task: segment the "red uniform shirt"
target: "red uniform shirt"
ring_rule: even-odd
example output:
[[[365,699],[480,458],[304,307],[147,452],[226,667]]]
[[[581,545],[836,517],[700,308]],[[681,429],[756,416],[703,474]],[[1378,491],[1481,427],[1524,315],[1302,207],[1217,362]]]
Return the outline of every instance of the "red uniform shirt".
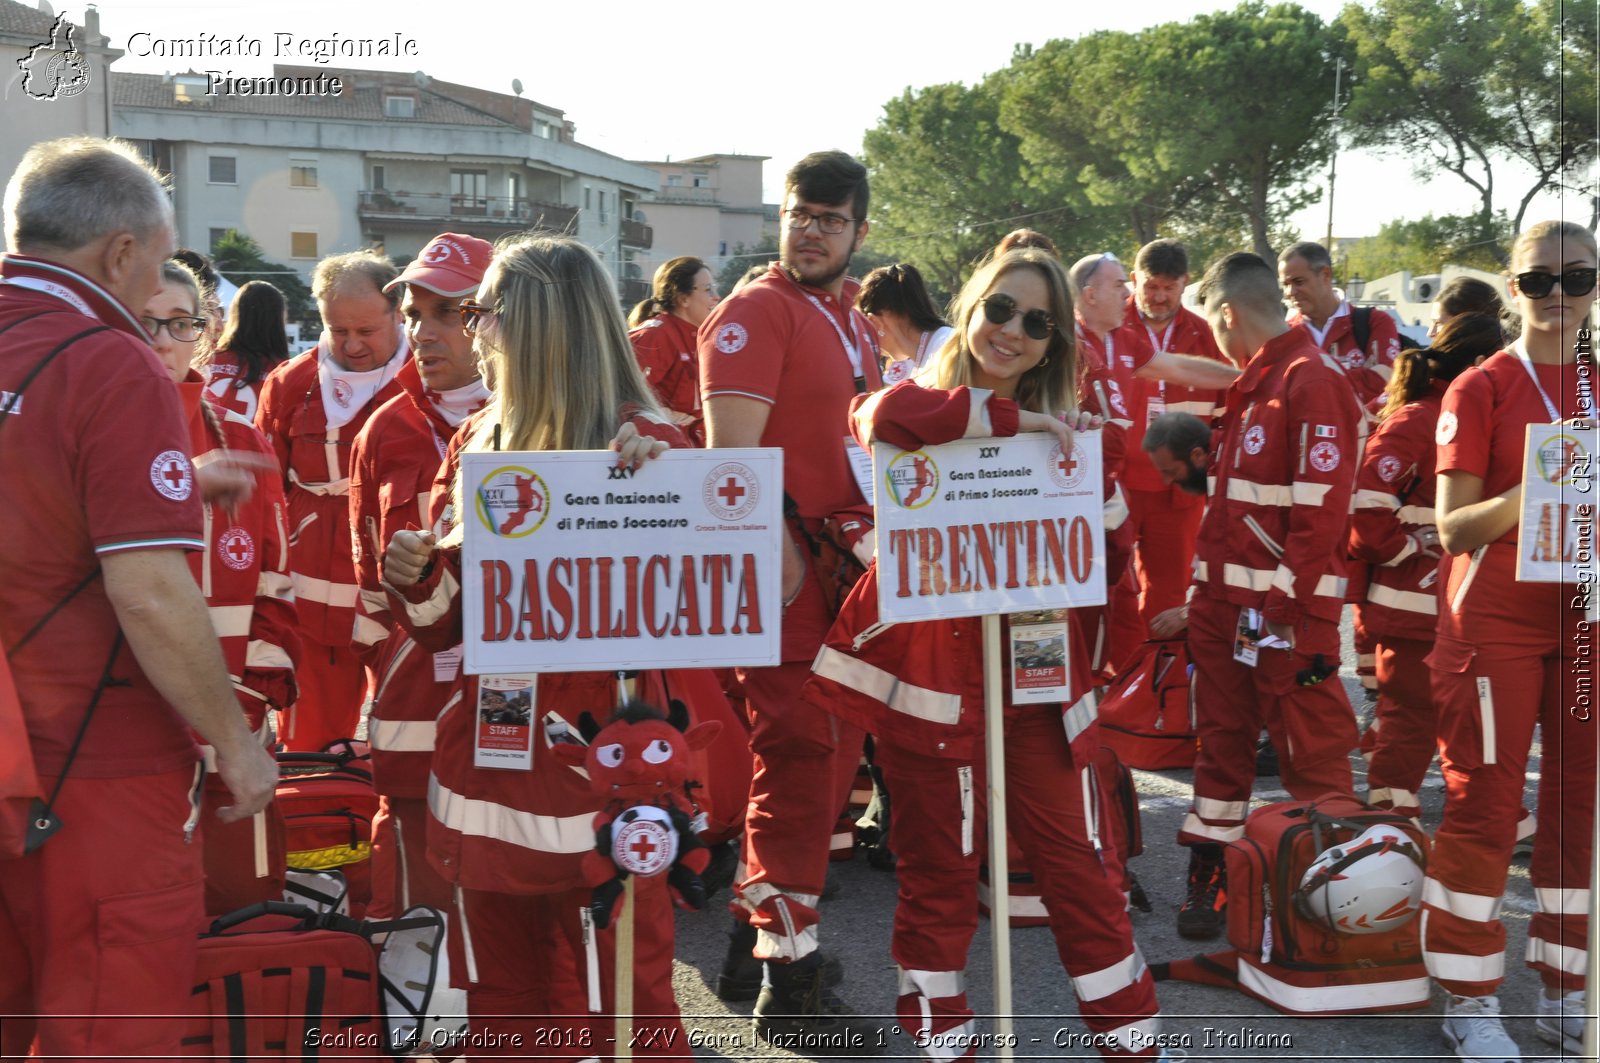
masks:
[[[1245,607],[1260,608],[1272,622],[1294,623],[1304,614],[1338,622],[1347,588],[1345,555],[1349,509],[1357,462],[1359,412],[1336,364],[1311,345],[1302,331],[1292,329],[1263,345],[1228,390],[1220,438],[1212,460],[1213,480],[1208,505],[1197,539],[1195,581],[1199,592]]]
[[[1351,316],[1352,306],[1345,300],[1327,322],[1320,343],[1310,323],[1297,312],[1288,319],[1289,327],[1302,329],[1311,342],[1329,354],[1340,365],[1356,394],[1358,401],[1364,408],[1382,393],[1392,373],[1394,362],[1400,351],[1398,332],[1394,319],[1386,312],[1377,308],[1370,308],[1370,331],[1365,351],[1356,345]]]
[[[323,646],[342,647],[351,643],[357,597],[348,502],[351,444],[372,412],[400,392],[398,381],[390,381],[345,426],[329,429],[318,376],[319,347],[277,366],[263,384],[256,422],[272,446],[283,471],[291,534],[291,565],[302,636]],[[403,347],[393,357],[406,358]]]
[[[375,780],[381,793],[417,799],[426,795],[429,764],[435,744],[436,719],[454,688],[459,664],[447,657],[436,664],[434,654],[419,647],[391,613],[381,585],[381,563],[385,547],[396,531],[431,528],[430,496],[454,430],[427,399],[414,364],[408,364],[397,377],[403,391],[374,412],[356,438],[351,466],[350,519],[355,531],[355,564],[360,585],[355,634],[356,647],[367,655],[378,680],[368,732],[374,760]]]
[[[1114,481],[1120,482],[1127,463],[1127,452],[1130,447],[1129,429],[1132,423],[1128,395],[1134,372],[1148,361],[1154,352],[1139,347],[1128,329],[1121,325],[1103,338],[1080,325],[1076,326],[1077,356],[1079,360],[1078,399],[1081,408],[1104,419],[1103,458],[1107,471]]]
[[[170,377],[154,357],[135,318],[120,302],[86,278],[42,259],[0,255],[0,407],[50,350],[67,344],[27,387],[0,429],[0,580],[0,640],[8,649],[37,768],[45,777],[59,772],[118,635],[118,623],[99,576],[85,582],[105,554],[138,549],[202,549],[202,509],[189,454],[190,440]],[[80,776],[117,777],[159,774],[181,769],[199,757],[187,725],[157,694],[124,643],[111,671],[118,683],[105,689],[70,772]],[[30,642],[18,649],[21,638],[56,606],[60,608]]]
[[[240,383],[246,368],[243,361],[231,351],[218,351],[211,356],[210,363],[206,368],[207,388],[219,408],[238,414],[248,421],[254,422],[259,403],[259,394],[263,380],[252,384]]]
[[[287,512],[282,490],[274,476],[260,476],[249,499],[231,508],[207,502],[204,508],[205,550],[189,554],[190,567],[205,597],[231,679],[253,730],[260,728],[267,708],[287,708],[295,698],[294,670],[299,657],[298,625],[288,569]],[[209,390],[198,373],[191,371],[188,379],[177,386],[189,425],[192,450],[198,464],[223,456],[227,450],[271,457],[271,450],[257,429],[240,415],[216,409],[203,395]],[[209,418],[201,403],[212,405]]]
[[[1183,307],[1160,329],[1154,329],[1140,317],[1136,303],[1130,299],[1124,326],[1116,333],[1128,352],[1118,349],[1118,360],[1125,360],[1129,375],[1125,394],[1131,422],[1123,481],[1131,490],[1148,491],[1168,490],[1141,444],[1151,419],[1165,412],[1187,412],[1209,423],[1215,417],[1222,393],[1215,389],[1200,389],[1158,380],[1148,380],[1132,375],[1135,368],[1147,364],[1159,350],[1204,358],[1225,364],[1229,362],[1217,346],[1208,324],[1198,315]]]
[[[1436,624],[1439,560],[1420,551],[1418,535],[1434,527],[1436,490],[1434,437],[1445,386],[1437,383],[1433,390],[1384,419],[1367,442],[1357,478],[1355,504],[1351,523],[1350,552],[1357,558],[1372,565],[1363,610],[1363,625],[1374,635],[1432,641]]]
[[[705,434],[701,408],[698,351],[696,329],[683,319],[671,313],[661,313],[644,322],[628,334],[635,356],[654,394],[663,407],[675,413],[691,415],[696,419],[683,427],[693,446],[704,446]]]
[[[700,329],[700,372],[704,399],[725,395],[757,399],[772,406],[760,443],[785,450],[784,488],[803,520],[816,523],[832,519],[851,528],[846,535],[853,543],[871,530],[870,512],[849,465],[844,443],[850,432],[848,409],[857,392],[856,372],[862,373],[862,390],[873,391],[881,385],[874,329],[853,305],[858,285],[847,280],[839,300],[820,289],[802,286],[776,263],[768,273],[721,302]],[[784,618],[784,660],[808,659],[831,621],[819,596],[802,595]],[[853,365],[848,348],[855,348],[859,366]]]

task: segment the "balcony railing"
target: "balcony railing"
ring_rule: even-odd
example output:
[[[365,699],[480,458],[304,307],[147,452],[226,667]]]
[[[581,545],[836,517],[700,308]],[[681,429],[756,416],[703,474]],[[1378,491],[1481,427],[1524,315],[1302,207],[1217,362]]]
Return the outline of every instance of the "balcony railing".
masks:
[[[620,224],[620,243],[624,246],[642,249],[650,249],[653,244],[653,230],[649,225],[632,219],[624,218]]]
[[[358,213],[362,220],[404,224],[468,221],[469,226],[512,230],[537,227],[570,232],[575,226],[579,211],[575,207],[521,198],[378,190],[364,190],[359,193]]]
[[[660,186],[655,197],[658,202],[676,202],[713,204],[717,202],[717,189],[709,187],[698,187],[675,185]]]

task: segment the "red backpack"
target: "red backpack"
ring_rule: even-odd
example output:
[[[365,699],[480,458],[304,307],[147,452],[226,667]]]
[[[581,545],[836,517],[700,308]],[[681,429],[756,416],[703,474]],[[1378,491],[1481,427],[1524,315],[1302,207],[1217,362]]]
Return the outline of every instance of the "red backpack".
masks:
[[[1243,837],[1227,845],[1227,939],[1233,950],[1151,966],[1156,978],[1232,986],[1286,1014],[1300,1015],[1359,1013],[1420,1009],[1428,1005],[1432,986],[1421,957],[1418,919],[1383,933],[1342,934],[1306,914],[1297,895],[1308,868],[1329,846],[1348,841],[1373,826],[1386,825],[1407,834],[1419,855],[1426,855],[1427,837],[1411,819],[1369,806],[1350,796],[1333,793],[1308,804],[1290,801],[1265,805],[1248,816]]]
[[[1197,753],[1196,728],[1189,673],[1191,668],[1185,639],[1146,641],[1139,656],[1106,689],[1099,707],[1101,743],[1114,749],[1122,762],[1132,767],[1149,770],[1192,768]]]
[[[281,776],[275,799],[284,823],[287,868],[303,871],[341,870],[348,884],[350,915],[361,917],[371,899],[373,822],[378,809],[378,797],[373,788],[371,757],[365,744],[342,739],[321,752],[281,752],[277,755]]]

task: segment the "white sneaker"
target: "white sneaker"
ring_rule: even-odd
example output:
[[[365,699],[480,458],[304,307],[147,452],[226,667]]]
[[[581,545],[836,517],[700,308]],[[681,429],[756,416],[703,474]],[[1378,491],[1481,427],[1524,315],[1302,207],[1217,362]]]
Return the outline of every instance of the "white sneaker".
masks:
[[[1451,996],[1446,1006],[1443,1032],[1459,1058],[1472,1063],[1519,1063],[1523,1058],[1517,1045],[1506,1032],[1502,1022],[1500,1004],[1496,996],[1474,997]]]
[[[1551,1000],[1540,994],[1535,1032],[1542,1040],[1559,1046],[1566,1052],[1581,1053],[1584,1030],[1586,997],[1584,990],[1574,990],[1555,1000]]]

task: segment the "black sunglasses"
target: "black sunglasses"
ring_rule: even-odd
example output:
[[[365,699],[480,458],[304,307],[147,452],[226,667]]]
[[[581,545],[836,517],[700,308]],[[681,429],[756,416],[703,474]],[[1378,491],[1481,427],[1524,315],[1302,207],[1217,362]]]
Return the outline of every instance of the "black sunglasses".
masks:
[[[1568,269],[1558,275],[1543,271],[1531,271],[1515,275],[1518,288],[1521,293],[1533,299],[1540,299],[1550,295],[1558,280],[1564,293],[1574,298],[1587,295],[1594,290],[1598,271],[1594,268]]]
[[[1004,326],[1019,313],[1016,301],[1008,295],[1001,293],[993,293],[983,299],[982,306],[985,317],[993,325]],[[1043,309],[1034,309],[1022,314],[1022,327],[1025,334],[1035,340],[1046,340],[1055,330],[1056,326],[1053,316]]]

